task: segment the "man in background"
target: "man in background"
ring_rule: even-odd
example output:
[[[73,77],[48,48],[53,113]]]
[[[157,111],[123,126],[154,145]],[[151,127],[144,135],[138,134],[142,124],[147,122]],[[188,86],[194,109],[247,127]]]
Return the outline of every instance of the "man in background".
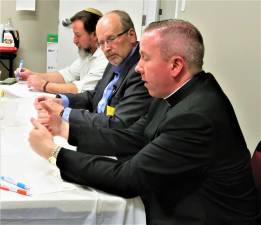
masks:
[[[70,19],[72,28],[74,35],[74,44],[79,48],[79,57],[69,66],[57,72],[39,73],[23,68],[19,75],[22,80],[27,80],[28,86],[41,91],[53,93],[80,93],[86,90],[93,90],[99,79],[100,80],[108,62],[102,51],[98,46],[98,42],[95,30],[97,22],[102,15],[102,14],[99,10],[92,8],[88,8],[77,13]]]
[[[71,151],[55,145],[51,133],[39,121],[32,119],[34,127],[30,134],[29,140],[33,148],[38,154],[47,159],[57,158],[56,163],[64,180],[95,188],[127,198],[140,196],[144,203],[148,225],[253,225],[260,210],[250,165],[250,153],[247,147],[231,103],[220,87],[213,75],[202,70],[204,52],[203,38],[197,28],[188,22],[181,20],[169,20],[152,23],[146,28],[140,43],[141,58],[136,68],[140,73],[151,96],[155,97],[147,114],[127,129],[115,129],[97,128],[85,126],[63,126],[63,124],[49,124],[60,135],[68,139],[69,143],[78,146],[77,151]],[[121,156],[132,154],[131,160],[123,161],[96,155],[115,155]]]
[[[83,124],[90,126],[117,128],[127,127],[146,113],[151,99],[147,90],[144,86],[144,82],[142,81],[139,73],[135,72],[135,67],[140,58],[139,49],[139,45],[133,22],[130,17],[125,11],[115,10],[105,14],[97,23],[96,31],[100,47],[109,61],[103,76],[93,91],[87,91],[77,94],[60,94],[57,98],[51,99],[47,97],[40,97],[36,99],[36,109],[41,101],[46,101],[53,113],[61,117],[66,121],[70,123],[79,126]],[[40,110],[39,115],[43,123],[48,123],[48,114]]]

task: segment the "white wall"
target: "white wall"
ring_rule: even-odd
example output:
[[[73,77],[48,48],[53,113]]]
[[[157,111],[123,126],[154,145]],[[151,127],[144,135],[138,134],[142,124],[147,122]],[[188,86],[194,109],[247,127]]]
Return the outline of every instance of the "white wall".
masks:
[[[0,23],[4,23],[2,21],[2,10],[0,10]],[[2,9],[2,0],[0,0],[0,9]]]
[[[119,9],[124,10],[129,13],[133,21],[138,37],[139,38],[141,34],[141,28],[143,5],[143,0],[109,0],[111,1],[105,0],[74,0],[76,1],[68,0],[60,0],[59,17],[59,40],[58,63],[58,68],[62,68],[70,64],[77,56],[77,49],[73,42],[73,34],[71,29],[67,27],[68,28],[62,26],[61,21],[65,18],[69,18],[77,12],[89,7],[93,7],[98,9],[104,13],[115,9]]]
[[[242,1],[236,0],[225,1],[219,0],[186,0],[186,8],[184,12],[179,12],[179,18],[190,21],[199,28],[202,33],[205,43],[206,50],[204,60],[204,70],[212,73],[219,82],[221,86],[230,99],[235,110],[244,135],[250,151],[252,152],[261,138],[261,1],[257,0]],[[162,0],[165,14],[160,19],[174,18],[175,6],[175,1],[166,0]]]
[[[158,0],[143,0],[143,14],[146,15],[146,23],[144,25],[144,29],[150,23],[158,20],[159,18],[158,12],[160,4],[160,1]]]

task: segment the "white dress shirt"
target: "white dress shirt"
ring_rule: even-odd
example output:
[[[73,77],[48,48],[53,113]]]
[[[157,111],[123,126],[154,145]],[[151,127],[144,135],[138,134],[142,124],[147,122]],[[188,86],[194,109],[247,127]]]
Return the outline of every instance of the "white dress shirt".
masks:
[[[79,57],[69,66],[65,68],[60,70],[59,73],[61,73],[66,83],[72,83],[76,85],[78,92],[78,93],[83,92],[87,90],[93,90],[97,83],[101,78],[106,67],[108,63],[108,62],[105,56],[100,48],[97,48],[97,49],[93,55],[88,55],[84,58]]]

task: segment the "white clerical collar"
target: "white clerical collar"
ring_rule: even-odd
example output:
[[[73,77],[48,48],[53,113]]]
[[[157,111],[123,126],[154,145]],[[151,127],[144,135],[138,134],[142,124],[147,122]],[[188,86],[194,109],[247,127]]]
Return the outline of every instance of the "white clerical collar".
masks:
[[[165,101],[167,99],[175,93],[181,88],[188,83],[191,79],[192,78],[188,79],[185,83],[182,84],[184,85],[182,85],[178,88],[172,92],[172,93],[165,97],[164,96]]]

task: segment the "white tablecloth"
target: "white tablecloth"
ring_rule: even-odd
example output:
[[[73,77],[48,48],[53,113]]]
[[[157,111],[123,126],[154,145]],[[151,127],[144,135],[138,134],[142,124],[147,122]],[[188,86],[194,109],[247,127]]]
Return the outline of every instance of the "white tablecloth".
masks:
[[[36,114],[33,105],[33,100],[39,93],[27,91],[25,84],[17,84],[11,88],[13,92],[16,87],[21,90],[23,95],[15,98],[12,94],[0,99],[0,175],[10,176],[11,177],[29,184],[32,188],[32,196],[25,196],[8,191],[0,190],[1,208],[1,225],[11,224],[24,225],[40,225],[44,224],[49,225],[57,225],[106,224],[110,224],[114,225],[121,224],[146,224],[145,217],[144,208],[140,198],[126,199],[108,194],[86,187],[79,186],[62,181],[59,174],[59,170],[55,166],[51,165],[45,160],[32,151],[28,142],[28,133],[31,129],[30,118]],[[57,138],[56,142],[68,146],[65,140]],[[2,102],[9,102],[7,104]]]

